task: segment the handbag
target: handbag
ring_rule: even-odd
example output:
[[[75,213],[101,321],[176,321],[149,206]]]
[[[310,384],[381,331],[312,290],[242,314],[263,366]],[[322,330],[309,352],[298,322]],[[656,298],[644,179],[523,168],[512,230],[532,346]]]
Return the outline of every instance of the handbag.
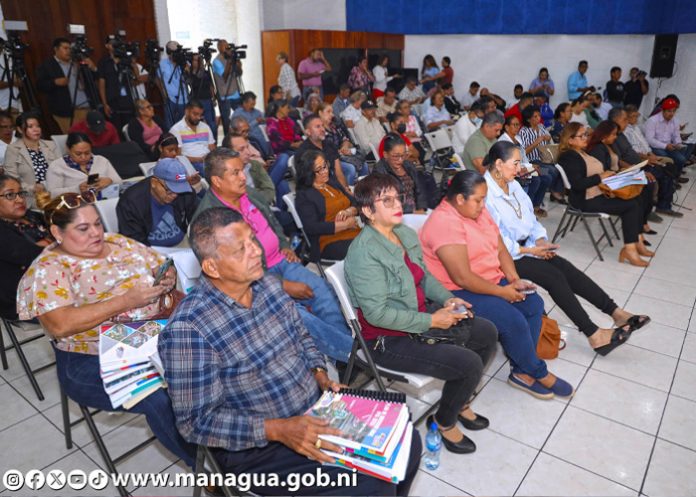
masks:
[[[416,334],[410,334],[410,336],[420,342],[428,345],[443,344],[452,344],[462,346],[468,342],[470,335],[472,317],[463,320],[447,329],[431,328],[424,333]]]
[[[598,185],[604,196],[608,198],[617,198],[623,200],[629,200],[639,196],[642,192],[644,185],[628,185],[615,190],[613,190],[603,183],[601,183]]]
[[[564,349],[566,345],[565,341],[561,337],[561,332],[557,322],[553,319],[543,314],[542,319],[542,324],[539,339],[537,345],[537,354],[540,359],[554,359],[558,357],[559,351]]]

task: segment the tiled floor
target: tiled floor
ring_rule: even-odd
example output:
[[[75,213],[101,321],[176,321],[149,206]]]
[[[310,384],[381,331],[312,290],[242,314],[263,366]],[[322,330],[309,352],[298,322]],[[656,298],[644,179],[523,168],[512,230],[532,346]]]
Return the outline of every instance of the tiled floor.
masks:
[[[549,362],[550,370],[572,382],[578,391],[571,401],[538,401],[506,385],[507,365],[500,351],[487,371],[481,392],[473,407],[491,419],[490,429],[469,434],[479,447],[474,455],[456,455],[443,451],[441,467],[432,472],[421,469],[412,489],[412,495],[476,495],[679,496],[696,495],[696,274],[696,212],[686,211],[684,218],[653,225],[659,234],[649,238],[658,253],[647,270],[617,263],[619,245],[603,248],[604,262],[598,260],[580,227],[562,241],[559,253],[587,272],[621,305],[633,312],[650,314],[654,322],[633,335],[630,342],[606,357],[597,357],[563,313],[543,294],[548,310],[567,333],[568,346],[557,359]],[[0,398],[3,402],[0,420],[1,474],[7,469],[94,469],[104,466],[84,425],[73,428],[74,448],[68,452],[64,446],[57,382],[53,367],[37,375],[47,400],[38,402],[13,353],[9,352],[10,369],[0,372]],[[100,413],[95,418],[110,450],[116,455],[149,434],[144,418],[132,415]],[[120,470],[175,473],[187,470],[158,444],[152,444],[123,463]],[[438,398],[438,390],[411,393],[409,404],[417,416]],[[45,339],[24,347],[31,362],[37,366],[53,356]],[[191,495],[190,490],[146,488],[131,489],[134,495]],[[696,209],[696,189],[691,181],[679,193],[684,206]],[[563,211],[555,203],[544,223],[552,234]],[[592,317],[607,326],[610,320],[585,303]],[[116,490],[110,486],[99,494],[114,495]],[[692,167],[688,177],[696,180],[696,167]],[[4,495],[36,493],[0,491]],[[52,494],[46,487],[39,494]],[[83,495],[98,493],[84,490]]]

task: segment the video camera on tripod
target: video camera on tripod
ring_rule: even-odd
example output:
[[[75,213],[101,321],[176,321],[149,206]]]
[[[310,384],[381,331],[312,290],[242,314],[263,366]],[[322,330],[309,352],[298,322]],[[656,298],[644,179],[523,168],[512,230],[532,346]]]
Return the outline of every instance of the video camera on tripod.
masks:
[[[90,57],[94,51],[94,48],[87,45],[86,36],[84,32],[84,26],[78,25],[69,25],[69,29],[70,33],[75,35],[74,41],[71,45],[71,57],[74,62],[80,63],[85,59]]]
[[[109,35],[108,40],[109,38],[113,51],[113,56],[119,60],[119,64],[126,66],[130,66],[134,59],[140,56],[140,43],[136,41],[132,42],[127,42],[125,39],[125,31],[121,31],[115,35]]]
[[[171,56],[174,63],[182,68],[191,63],[194,55],[190,48],[185,48],[179,44],[176,49],[170,53]]]
[[[16,102],[20,98],[18,93],[13,90],[14,85],[18,84],[30,108],[33,109],[38,109],[38,102],[30,81],[25,69],[24,58],[26,49],[30,46],[22,41],[20,33],[28,31],[28,26],[26,21],[18,21],[4,20],[4,27],[7,33],[7,40],[0,38],[0,55],[3,59],[3,70],[0,74],[0,79],[6,82],[10,89],[8,103],[8,108],[12,108],[13,98]]]
[[[242,45],[236,46],[232,43],[228,43],[227,49],[222,52],[223,57],[227,60],[232,60],[232,62],[236,64],[237,61],[242,60],[246,58],[246,51],[249,47],[246,45]],[[208,46],[212,45],[212,42],[218,42],[223,40],[218,38],[204,40],[204,46]],[[199,50],[203,47],[199,47]]]

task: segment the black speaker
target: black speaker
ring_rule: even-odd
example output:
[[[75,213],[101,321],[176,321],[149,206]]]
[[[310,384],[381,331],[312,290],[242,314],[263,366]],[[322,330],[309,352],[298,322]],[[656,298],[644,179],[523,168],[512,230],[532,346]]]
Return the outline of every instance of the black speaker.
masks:
[[[650,72],[650,78],[672,78],[678,39],[678,34],[660,34],[655,36]]]

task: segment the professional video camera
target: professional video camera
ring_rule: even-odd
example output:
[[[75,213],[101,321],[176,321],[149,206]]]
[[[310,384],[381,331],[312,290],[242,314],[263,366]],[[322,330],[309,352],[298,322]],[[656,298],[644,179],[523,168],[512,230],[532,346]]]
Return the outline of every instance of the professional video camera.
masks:
[[[139,42],[127,42],[120,33],[116,35],[110,35],[109,38],[112,44],[114,57],[119,58],[119,63],[123,63],[125,65],[130,65],[131,62],[140,55],[140,46]]]
[[[158,45],[158,41],[154,39],[148,39],[145,43],[145,54],[147,59],[159,61],[161,52],[165,49]]]
[[[193,53],[190,48],[185,48],[180,45],[178,45],[176,50],[171,53],[172,59],[175,64],[181,67],[183,67],[191,63],[193,57]]]
[[[89,57],[95,50],[87,45],[86,38],[84,34],[80,35],[76,35],[75,39],[71,45],[71,56],[74,62],[80,62]]]
[[[8,39],[6,40],[0,37],[0,52],[4,52],[9,56],[14,59],[23,59],[25,51],[30,45],[23,43],[19,35],[15,34],[8,34]]]
[[[203,41],[203,45],[198,47],[198,52],[201,57],[202,58],[209,62],[212,58],[212,54],[217,52],[217,50],[212,48],[211,47],[214,41],[218,41],[213,39],[206,39]]]
[[[229,44],[227,49],[223,53],[224,58],[229,60],[233,60],[235,62],[239,60],[242,60],[246,58],[246,49],[249,47],[246,45],[242,45],[236,46],[233,44]]]

